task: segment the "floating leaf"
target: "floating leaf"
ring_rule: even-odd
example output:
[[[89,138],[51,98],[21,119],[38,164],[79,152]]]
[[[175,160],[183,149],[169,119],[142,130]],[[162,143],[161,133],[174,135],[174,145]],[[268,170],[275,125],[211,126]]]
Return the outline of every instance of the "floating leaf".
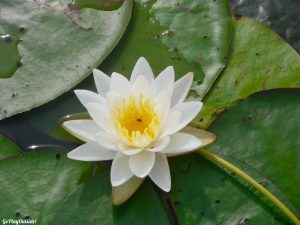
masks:
[[[22,150],[14,143],[10,140],[4,136],[0,134],[0,160],[4,159],[8,157],[10,157],[22,152]]]
[[[154,17],[166,30],[159,36],[163,44],[167,46],[170,49],[177,49],[187,61],[200,64],[205,76],[202,84],[194,87],[201,99],[208,92],[216,78],[225,66],[230,43],[231,27],[231,16],[229,10],[228,2],[225,0],[212,1],[202,0],[193,1],[189,0],[182,0],[178,1],[170,0],[166,0],[162,1],[157,1],[151,10]]]
[[[79,186],[68,198],[58,210],[51,224],[56,225],[71,225],[86,224],[84,225],[95,224],[108,225],[113,224],[113,208],[111,202],[111,187],[109,177],[107,171],[102,171],[90,180]]]
[[[85,163],[69,160],[64,152],[54,151],[38,151],[13,157],[7,160],[1,161],[0,166],[0,180],[1,184],[0,189],[0,218],[22,219],[27,218],[37,219],[38,224],[48,224],[58,207],[62,204],[65,199],[79,184],[88,173],[91,167],[91,163]]]
[[[108,172],[96,177],[90,182],[83,184],[63,203],[62,208],[58,208],[53,222],[57,224],[68,224],[73,221],[87,224],[102,220],[104,224],[133,224],[140,220],[144,224],[170,224],[169,217],[176,216],[181,224],[242,224],[246,223],[253,224],[286,224],[285,219],[278,215],[272,207],[261,200],[246,187],[211,163],[196,155],[191,155],[184,157],[176,158],[170,160],[172,175],[171,209],[167,214],[158,197],[149,184],[144,185],[126,204],[112,209]],[[244,98],[254,92],[264,88],[285,87],[292,87],[291,83],[297,79],[295,71],[299,71],[299,57],[292,49],[265,27],[247,19],[236,22],[236,38],[234,44],[234,53],[238,56],[232,55],[231,62],[244,58],[253,58],[245,64],[246,71],[257,71],[257,74],[247,80],[234,77],[238,76],[240,68],[235,70],[233,66],[229,67],[231,71],[225,71],[218,83],[224,82],[224,102],[225,108],[233,105],[237,99]],[[164,31],[156,24],[146,23],[148,20],[146,12],[150,9],[135,5],[134,14],[134,19],[118,48],[114,52],[105,62],[102,66],[103,70],[107,72],[117,71],[128,75],[135,60],[148,45],[154,48],[148,53],[150,57],[149,61],[153,63],[156,74],[167,65],[166,62],[175,61],[176,72],[179,76],[188,71],[190,65],[194,68],[200,68],[197,64],[190,64],[183,60],[176,61],[176,57],[184,58],[181,52],[170,52],[157,40],[152,37]],[[63,100],[58,103],[68,110],[64,112],[54,109],[52,110],[56,113],[53,117],[53,125],[63,114],[72,113]],[[269,56],[262,60],[266,64],[261,64],[260,60],[256,60],[251,53],[260,53],[254,57],[267,55],[260,52],[269,52],[274,49],[276,50],[274,56]],[[216,92],[218,86],[216,84],[215,88],[205,101],[209,105],[211,96],[222,97],[222,91]],[[272,79],[258,75],[265,74],[264,66],[271,66]],[[245,82],[237,89],[231,87],[231,80]],[[224,81],[225,73],[233,72],[233,78]],[[151,27],[152,33],[140,32],[147,26]],[[42,221],[48,221],[54,217],[52,209],[46,209],[52,216]],[[259,30],[257,39],[251,39],[249,33],[253,34]],[[74,103],[74,98],[70,96],[69,101],[70,106]],[[212,104],[212,114],[219,107]],[[6,212],[15,207],[15,205],[8,205]],[[55,105],[51,104],[44,107],[45,111]],[[42,119],[42,115],[35,120],[37,125]],[[133,31],[143,33],[139,35],[132,35]],[[32,214],[37,219],[38,210]],[[4,198],[0,196],[0,200],[7,201],[8,197]],[[269,41],[273,43],[272,47],[268,45]],[[6,189],[0,193],[7,193],[7,185]],[[176,56],[172,60],[171,53]],[[5,167],[0,164],[0,170]],[[81,109],[78,105],[73,108]],[[280,74],[276,78],[273,74]],[[173,209],[176,214],[170,213]],[[184,72],[178,74],[178,70]],[[37,109],[36,115],[40,114]],[[14,204],[18,201],[13,199]],[[143,18],[139,22],[138,18]],[[238,47],[243,47],[238,51]],[[0,177],[5,177],[0,173]],[[37,192],[34,188],[32,192]],[[174,219],[173,223],[178,222]]]
[[[18,38],[14,37],[9,34],[8,34],[0,36],[0,79],[3,78],[8,78],[12,76],[15,72],[20,65],[21,67],[20,59],[21,57],[18,51],[18,50],[17,46],[20,40]]]
[[[169,65],[174,65],[175,71],[176,79],[191,71],[195,73],[195,80],[203,80],[204,75],[199,63],[186,61],[184,56],[176,49],[170,50],[159,40],[155,39],[156,35],[161,35],[166,29],[155,22],[149,14],[149,10],[151,10],[150,3],[146,2],[148,6],[144,7],[139,4],[135,4],[133,8],[132,19],[122,39],[114,50],[101,65],[100,69],[109,74],[113,72],[118,72],[128,77],[131,75],[132,68],[140,56],[147,57],[156,76]],[[85,110],[72,91],[59,98],[39,108],[24,114],[18,115],[9,122],[19,127],[22,126],[28,127],[28,124],[42,130],[47,133],[58,138],[63,138],[74,141],[73,139],[60,129],[58,127],[58,121],[63,117],[70,114],[85,112]],[[76,88],[83,89],[95,90],[94,82],[92,77],[89,77],[84,81]],[[195,21],[202,20],[205,11],[197,13]],[[226,31],[224,40],[219,40],[225,48],[227,43],[223,43],[229,35],[230,31]],[[214,3],[213,8],[218,4],[218,11],[226,3]],[[194,41],[199,39],[188,39],[185,41]],[[212,21],[213,12],[208,19]],[[186,17],[191,13],[183,12]],[[206,43],[207,40],[203,40],[201,35],[200,39]],[[198,5],[197,1],[193,0],[194,4]],[[196,45],[200,48],[203,44]],[[212,51],[217,50],[212,47]],[[215,18],[220,20],[220,17]],[[179,7],[173,6],[177,9]],[[217,9],[211,9],[213,11]],[[205,49],[208,51],[208,47]],[[228,10],[224,8],[223,10]]]
[[[125,0],[74,0],[71,6],[72,7],[87,8],[91,8],[101,10],[115,10],[121,7]]]
[[[216,77],[223,68],[225,64],[229,46],[231,30],[231,19],[227,1],[225,0],[211,2],[207,0],[195,1],[197,0],[184,0],[178,1],[168,0],[153,2],[155,1],[142,1],[134,6],[133,14],[131,23],[119,46],[104,63],[101,67],[104,71],[109,72],[116,71],[129,76],[133,65],[140,56],[146,57],[149,61],[156,74],[157,74],[168,65],[174,65],[177,79],[186,73],[192,71],[195,73],[195,79],[201,83],[204,80],[203,86],[199,87],[199,93],[205,94],[210,87]],[[193,24],[188,26],[186,24]]]
[[[252,166],[273,182],[289,199],[295,206],[300,211],[300,194],[299,190],[300,182],[300,155],[299,151],[300,145],[300,120],[299,116],[300,110],[299,102],[300,90],[288,90],[286,91],[278,91],[262,93],[249,97],[240,104],[222,115],[219,119],[214,122],[210,128],[218,137],[216,144],[215,144],[208,149],[214,152],[223,154],[229,157],[237,158]]]
[[[221,154],[217,154],[217,157],[218,156],[230,163],[251,177],[257,182],[264,187],[280,201],[295,215],[299,217],[300,217],[300,215],[298,211],[295,207],[288,199],[285,194],[280,191],[271,180],[268,179],[252,166],[248,164],[243,160],[238,160],[232,157],[233,156],[229,157]],[[253,192],[259,198],[266,201],[267,204],[273,205],[275,210],[282,214],[284,213],[278,208],[274,205],[274,202],[272,202],[263,195],[259,190],[255,190],[255,187],[254,187],[243,178],[238,176],[236,176],[236,177],[238,181],[247,187],[249,187],[249,190]],[[233,176],[237,175],[234,172],[229,173]]]
[[[188,62],[184,56],[176,49],[168,49],[161,41],[160,35],[166,30],[157,23],[154,20],[150,15],[151,6],[143,6],[139,4],[134,4],[131,21],[123,37],[118,46],[99,68],[108,74],[114,72],[118,72],[127,77],[130,77],[133,67],[138,59],[143,56],[148,60],[156,76],[165,68],[170,65],[174,66],[175,70],[175,74],[177,79],[189,72],[194,71],[196,79],[202,80],[204,75],[198,63]]]
[[[267,27],[254,20],[247,18],[242,18],[239,20],[235,21],[235,33],[233,45],[233,51],[229,61],[228,65],[217,81],[209,94],[204,100],[204,107],[200,113],[194,121],[197,126],[206,127],[213,121],[217,114],[236,104],[240,100],[245,98],[255,92],[268,89],[300,87],[300,58],[297,52],[285,42],[280,37]]]
[[[164,225],[171,225],[172,217],[168,214],[168,210],[165,207],[158,194],[150,183],[146,181],[139,189],[126,203],[114,208],[114,223],[117,225],[129,225],[136,224],[155,225],[159,224]]]
[[[254,18],[267,25],[270,27],[281,36],[295,48],[300,52],[300,34],[299,27],[300,19],[299,15],[300,7],[300,2],[292,0],[279,1],[267,0],[262,1],[260,0],[242,0],[244,1],[236,0],[231,0],[230,3],[232,10],[238,15],[248,16],[249,17]]]
[[[172,190],[170,194],[170,199],[180,224],[190,225],[201,224],[209,225],[224,224],[242,225],[245,224],[290,224],[269,205],[259,198],[252,190],[240,183],[233,177],[209,161],[198,155],[193,154],[176,158],[170,160],[170,168],[172,172]]]
[[[158,224],[165,225],[169,225],[170,223],[163,205],[149,183],[143,185],[131,199],[121,206],[113,207],[111,201],[111,186],[109,178],[109,172],[101,167],[101,171],[89,181],[83,184],[73,193],[69,197],[58,211],[53,221],[52,225],[76,225],[80,224],[91,225],[95,224],[108,225],[114,224],[115,225],[128,225],[137,224],[154,225]]]
[[[55,98],[73,87],[81,81],[96,67],[103,61],[119,41],[125,30],[130,18],[132,1],[126,1],[119,10],[110,12],[106,11],[99,11],[91,9],[83,9],[79,10],[68,6],[65,1],[38,1],[4,0],[0,2],[1,13],[0,26],[0,35],[10,34],[23,40],[18,45],[19,52],[22,56],[21,62],[22,64],[11,78],[5,79],[0,79],[0,119],[31,109],[47,102]],[[2,53],[3,49],[1,44],[0,52]]]

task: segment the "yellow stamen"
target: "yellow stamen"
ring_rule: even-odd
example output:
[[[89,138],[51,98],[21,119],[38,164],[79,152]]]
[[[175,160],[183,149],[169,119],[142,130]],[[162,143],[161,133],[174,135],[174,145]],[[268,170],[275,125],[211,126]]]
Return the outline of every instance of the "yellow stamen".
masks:
[[[159,131],[160,121],[157,114],[155,110],[154,103],[151,99],[145,99],[142,94],[136,98],[131,95],[128,99],[124,98],[121,106],[115,108],[113,112],[114,116],[115,125],[119,134],[125,138],[129,144],[138,147],[144,147],[151,141],[157,137]]]

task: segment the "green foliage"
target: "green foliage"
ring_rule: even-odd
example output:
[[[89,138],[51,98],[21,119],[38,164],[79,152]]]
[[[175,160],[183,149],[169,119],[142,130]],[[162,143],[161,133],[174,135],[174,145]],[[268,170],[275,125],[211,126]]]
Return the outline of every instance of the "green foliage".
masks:
[[[111,201],[111,187],[109,175],[109,169],[102,166],[98,170],[95,176],[90,180],[85,183],[80,185],[76,191],[72,193],[64,203],[61,208],[57,210],[57,213],[53,220],[53,225],[76,225],[81,224],[90,225],[95,224],[108,225],[112,224],[117,225],[128,225],[137,224],[154,225],[158,224],[165,225],[170,225],[169,219],[164,206],[155,192],[150,183],[146,182],[129,201],[122,205],[121,206],[113,207]]]
[[[8,78],[12,76],[20,65],[20,61],[19,61],[21,57],[18,51],[18,50],[17,46],[20,40],[19,39],[8,34],[0,36],[0,78]]]
[[[231,27],[231,17],[228,4],[226,0],[212,1],[202,0],[198,1],[184,0],[173,2],[175,1],[158,1],[151,10],[155,20],[157,20],[161,26],[167,28],[160,36],[162,43],[170,49],[177,49],[187,61],[196,63],[200,65],[205,75],[204,79],[202,84],[193,88],[202,99],[208,91],[219,74],[225,66],[230,43]]]
[[[287,220],[285,220],[272,209],[270,205],[266,204],[255,195],[252,190],[238,182],[235,177],[223,171],[207,160],[196,154],[180,157],[170,160],[170,168],[172,172],[172,190],[170,194],[173,206],[180,224],[189,225],[202,224],[213,225],[236,224],[254,224],[258,225],[265,224],[287,224]]]
[[[300,110],[299,100],[300,94],[299,90],[291,90],[289,91],[281,91],[261,93],[248,98],[224,114],[211,125],[210,130],[217,135],[217,142],[208,150],[218,153],[240,160],[251,166],[268,178],[286,195],[299,211],[300,209],[300,195],[299,191],[300,179],[300,166],[299,168],[300,155],[299,151],[300,145],[300,130],[299,128],[300,120],[299,116]]]
[[[72,5],[70,5],[71,7],[86,8],[91,8],[101,10],[105,10],[109,11],[111,10],[115,10],[121,7],[125,0],[77,0],[73,1]]]
[[[136,3],[133,7],[132,18],[130,23],[122,39],[119,43],[117,47],[104,62],[99,68],[110,75],[113,72],[118,72],[127,77],[130,77],[133,67],[138,59],[142,56],[148,60],[156,76],[169,65],[173,65],[175,69],[177,79],[189,72],[193,71],[195,74],[195,78],[202,80],[204,75],[198,63],[189,63],[177,49],[170,49],[166,48],[161,41],[160,35],[165,31],[165,28],[161,27],[153,18],[150,14],[151,7],[147,5],[146,7]]]
[[[10,158],[6,160],[2,160],[0,164],[0,203],[0,219],[16,219],[28,217],[38,220],[38,224],[48,224],[53,217],[58,208],[69,194],[80,184],[90,171],[91,164],[74,161],[67,158],[65,152],[53,151],[37,151],[32,153],[28,153]],[[1,149],[6,147],[1,145]]]
[[[2,160],[8,157],[13,156],[17,154],[22,152],[22,151],[17,145],[7,138],[5,136],[1,135],[0,136],[0,160]]]
[[[135,4],[133,8],[131,21],[126,31],[118,45],[100,66],[99,69],[110,75],[114,71],[122,74],[127,77],[130,77],[134,65],[139,57],[144,56],[150,63],[156,76],[169,65],[174,65],[176,78],[177,79],[189,72],[193,71],[195,75],[194,79],[201,82],[204,78],[204,74],[198,61],[196,51],[201,53],[204,45],[205,50],[210,59],[206,68],[212,67],[218,71],[215,63],[211,61],[213,57],[217,57],[218,61],[225,63],[224,58],[227,53],[228,43],[231,30],[230,22],[228,18],[229,13],[225,1],[219,1],[210,5],[209,3],[199,5],[197,1],[193,0],[193,6],[197,13],[190,13],[168,2],[167,8],[160,6],[151,6],[154,2],[141,2],[142,4]],[[72,91],[67,94],[54,103],[50,103],[44,107],[25,115],[20,121],[20,123],[27,121],[57,138],[66,137],[63,133],[57,126],[57,120],[66,115],[85,111]],[[177,18],[183,18],[185,22],[181,22],[178,26],[174,27],[173,35],[161,35],[167,30],[173,28],[173,25],[168,28],[168,21],[171,16],[167,13],[167,9],[173,10]],[[196,35],[196,29],[192,29],[193,36],[179,28],[187,23],[195,23],[201,28],[204,22],[205,18],[205,29],[199,28],[200,33]],[[80,84],[77,88],[95,90],[92,77],[89,77],[86,81]],[[227,27],[227,30],[222,28],[223,35],[222,37],[215,33],[212,25],[214,22]],[[183,45],[194,45],[195,50],[189,54]],[[220,12],[224,16],[224,21],[219,21],[223,18],[218,15]],[[208,80],[203,82],[209,89]],[[217,74],[209,76],[205,75],[211,79]],[[163,26],[159,25],[160,21],[163,21]],[[202,39],[206,35],[211,38]],[[219,49],[215,48],[215,44],[218,44]],[[206,10],[210,12],[208,18]],[[176,49],[177,44],[182,47]]]
[[[52,224],[57,225],[61,225],[68,224],[66,225],[89,224],[101,224],[106,225],[113,224],[113,208],[111,202],[111,187],[107,173],[102,173],[83,184],[82,184],[72,193],[57,212],[53,220]]]
[[[14,75],[8,79],[0,79],[0,119],[31,109],[47,102],[55,98],[73,87],[81,81],[96,67],[103,61],[119,41],[125,30],[131,15],[131,8],[132,2],[128,1],[117,11],[110,12],[87,9],[78,10],[68,6],[65,0],[55,1],[4,0],[0,2],[1,13],[0,28],[0,35],[4,35],[8,34],[13,36],[18,37],[22,40],[18,45],[19,52],[22,56],[21,62],[22,66],[18,68]],[[1,43],[0,48],[1,55],[6,51]],[[13,62],[15,66],[17,62]]]
[[[193,123],[199,127],[208,128],[217,135],[217,143],[209,148],[262,182],[297,215],[300,208],[299,182],[300,178],[299,131],[299,90],[268,92],[250,96],[259,91],[277,88],[300,88],[300,62],[298,53],[267,27],[253,20],[244,17],[232,21],[227,1],[201,0],[160,0],[140,0],[133,6],[132,19],[125,33],[131,14],[131,1],[126,1],[120,9],[108,13],[91,9],[78,9],[88,7],[109,10],[118,8],[123,2],[113,1],[77,1],[69,5],[63,1],[35,1],[5,0],[1,2],[0,36],[8,34],[23,40],[14,51],[20,51],[22,65],[11,78],[0,79],[0,119],[41,105],[73,87],[83,79],[106,58],[99,68],[108,74],[115,71],[129,77],[136,60],[141,56],[147,57],[156,75],[168,65],[174,65],[177,79],[188,72],[193,71],[198,82],[194,84],[191,98],[203,97],[212,86],[211,90],[204,100],[204,108]],[[289,224],[288,220],[262,196],[234,175],[222,170],[207,160],[196,154],[169,159],[172,178],[172,192],[168,195],[156,190],[147,180],[125,204],[117,207],[111,206],[111,189],[108,164],[98,164],[96,168],[90,164],[68,160],[65,153],[53,150],[19,154],[20,148],[5,137],[0,136],[0,218],[29,218],[38,219],[38,224],[87,224],[114,224],[118,225],[147,224],[221,225],[226,224]],[[73,94],[69,94],[23,117],[12,118],[20,124],[23,119],[35,127],[52,134],[58,125],[57,120],[66,114],[82,112],[83,108],[78,103]],[[80,88],[95,89],[90,77]],[[53,135],[63,140],[73,140],[60,131]],[[277,28],[284,31],[284,23]],[[108,55],[118,42],[117,47]]]
[[[214,87],[204,100],[204,107],[200,113],[194,121],[195,125],[206,128],[216,118],[217,114],[231,107],[236,104],[241,100],[258,91],[277,88],[287,88],[300,87],[300,59],[299,54],[270,29],[260,23],[248,18],[242,18],[239,20],[235,21],[235,28],[232,52],[228,64],[226,68],[215,83]]]
[[[264,1],[258,0],[242,0],[244,1],[236,0],[230,0],[230,4],[232,9],[236,14],[245,16],[253,18],[267,25],[271,28],[287,41],[292,46],[300,52],[300,32],[298,28],[300,21],[299,13],[300,7],[300,1],[290,0],[281,1],[265,0]]]

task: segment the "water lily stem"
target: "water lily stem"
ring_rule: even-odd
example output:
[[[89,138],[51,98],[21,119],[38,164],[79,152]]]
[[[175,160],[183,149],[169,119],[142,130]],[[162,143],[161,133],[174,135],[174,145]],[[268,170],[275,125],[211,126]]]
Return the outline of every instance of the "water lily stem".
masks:
[[[260,184],[254,179],[237,167],[220,157],[215,154],[201,148],[198,152],[203,156],[208,159],[217,164],[227,169],[236,174],[242,178],[247,182],[250,184],[259,191],[267,198],[285,214],[294,224],[299,225],[300,225],[300,221],[295,214],[291,211],[277,198],[263,186]]]

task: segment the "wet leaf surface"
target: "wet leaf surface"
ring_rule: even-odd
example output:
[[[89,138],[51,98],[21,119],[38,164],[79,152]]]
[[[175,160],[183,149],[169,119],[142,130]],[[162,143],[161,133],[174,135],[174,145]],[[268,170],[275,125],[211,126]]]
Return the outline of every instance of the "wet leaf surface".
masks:
[[[185,57],[180,53],[178,49],[170,49],[164,44],[176,44],[171,41],[174,37],[169,37],[169,41],[164,37],[157,39],[154,38],[161,35],[167,29],[155,22],[153,17],[149,12],[153,3],[145,2],[140,2],[144,4],[135,4],[133,8],[132,17],[131,21],[122,39],[114,50],[99,68],[109,75],[113,72],[117,72],[129,77],[138,58],[142,56],[146,57],[150,64],[156,76],[169,65],[173,65],[175,69],[176,80],[192,70],[195,75],[195,80],[203,80],[204,76],[200,64],[196,62],[188,62],[185,58],[197,60],[192,54]],[[59,126],[58,121],[63,117],[70,114],[85,112],[72,90],[59,98],[39,108],[13,118],[7,122],[12,125],[4,128],[14,136],[18,136],[15,131],[15,127],[26,127],[39,129],[56,138],[75,141],[71,136],[66,134]],[[221,12],[227,19],[225,7],[226,3],[222,1],[213,5],[211,10],[209,5],[204,9],[200,10],[196,1],[192,1],[195,7],[197,13],[193,13],[191,20],[196,22],[199,26],[203,23],[202,19],[205,13],[204,11],[209,9],[211,13],[211,17],[206,19],[211,23],[214,19],[213,14]],[[210,40],[206,50],[208,53],[211,45],[211,54],[218,53],[215,57],[220,57],[227,52],[225,51],[230,31],[224,29],[225,34],[224,39],[218,36],[216,42]],[[194,38],[187,39],[185,45],[192,44],[201,40],[193,54],[198,50],[201,52],[202,46],[207,44],[207,40],[203,40],[201,35]],[[91,76],[75,88],[79,89],[86,89],[95,91],[93,78]],[[159,8],[154,10],[153,14],[157,14],[161,19],[165,20],[170,19],[169,14],[161,12],[166,10]],[[178,18],[182,15],[189,21],[189,13],[188,13],[174,5]],[[212,46],[217,42],[223,47],[218,50],[224,49],[220,53]],[[177,27],[178,34],[180,34],[180,39],[176,43],[182,40],[187,34],[180,31]],[[206,28],[208,34],[213,31],[210,23]],[[171,1],[168,0],[168,7],[172,8]],[[30,137],[25,140],[30,140],[34,138],[34,134]],[[229,21],[219,23],[221,24],[225,23],[229,27]],[[216,21],[220,20],[222,16],[217,16]],[[4,125],[0,121],[0,128]],[[194,34],[197,29],[193,29]],[[185,23],[180,22],[181,26]]]
[[[228,174],[197,154],[193,154],[169,160],[172,174],[172,190],[169,197],[154,189],[148,181],[123,205],[114,208],[111,204],[111,190],[108,167],[101,167],[92,179],[83,183],[90,175],[90,164],[68,160],[63,152],[52,150],[48,152],[37,152],[11,158],[0,163],[0,202],[6,202],[0,205],[0,217],[11,218],[37,218],[41,224],[97,224],[192,224],[222,225],[263,224],[286,224],[290,223],[250,187],[236,179],[234,174]],[[299,209],[299,194],[296,189],[299,185],[299,156],[298,151],[299,123],[295,115],[299,115],[297,103],[299,92],[262,95],[246,98],[253,93],[265,89],[299,87],[299,78],[300,66],[299,55],[287,44],[268,28],[250,19],[242,18],[234,23],[234,35],[232,52],[229,57],[228,65],[204,101],[205,108],[194,122],[198,126],[207,128],[219,113],[235,105],[242,99],[247,99],[222,116],[209,128],[217,134],[218,142],[208,149],[221,153],[238,164],[245,162],[247,166],[240,166],[259,180],[266,176],[268,187],[294,211],[293,204]],[[230,34],[228,13],[225,1],[190,1],[184,0],[176,2],[170,0],[162,1],[153,7],[154,0],[139,0],[141,4],[135,4],[131,21],[125,35],[112,53],[99,68],[109,74],[114,71],[121,73],[129,77],[134,64],[141,55],[148,59],[156,74],[169,65],[174,65],[177,79],[189,71],[194,71],[196,79],[204,82],[200,93],[205,93],[225,64]],[[46,144],[59,149],[73,149],[79,143],[59,128],[59,120],[66,115],[85,111],[71,91],[56,100],[27,113],[6,119],[0,123],[0,130],[5,130],[23,146],[29,146],[39,141],[39,146]],[[39,21],[56,15],[71,32],[81,33],[88,47],[80,50],[75,44],[68,49],[74,61],[64,61],[65,68],[48,60],[52,53],[46,57],[41,52],[41,58],[51,64],[47,69],[53,68],[62,83],[69,83],[68,89],[84,77],[105,58],[117,39],[108,41],[111,47],[98,58],[101,37],[91,35],[91,31],[79,28],[76,23],[90,25],[89,17],[99,26],[103,13],[83,8],[83,21],[78,20],[78,9],[74,8],[69,21],[62,17],[59,6],[54,4],[45,5],[38,3],[34,6],[49,13],[43,17],[39,17]],[[117,16],[120,11],[110,12],[107,24],[116,16],[119,25],[113,26],[106,38],[116,37],[111,33],[118,31],[116,36],[120,37],[130,16],[130,8],[123,5],[121,15]],[[24,24],[18,25],[4,30],[25,39],[20,45],[21,54],[26,49],[27,37],[33,30]],[[0,137],[0,142],[9,147],[2,151],[5,157],[18,153],[19,148],[7,140]],[[32,73],[34,69],[28,70],[25,62],[11,79],[19,85],[25,85],[33,78],[28,76],[18,83],[18,73],[25,71]],[[43,94],[54,91],[56,84],[48,82],[48,89],[43,88],[42,83],[34,87],[34,102],[41,96],[36,97],[36,90],[43,90]],[[95,90],[91,76],[76,88]],[[5,101],[26,103],[31,95],[19,99],[19,91]],[[219,26],[225,29],[220,34],[216,32],[212,21],[217,21]],[[80,70],[72,82],[64,76]],[[38,67],[34,70],[53,76],[44,68]],[[8,116],[10,112],[5,108],[11,104],[5,103],[2,112]],[[205,53],[208,60],[199,60],[199,54]],[[87,53],[96,45],[95,56]],[[253,105],[260,106],[256,113],[251,109]],[[5,33],[2,29],[4,23],[0,21],[0,34]],[[204,80],[204,75],[210,74],[209,82]],[[179,21],[176,25],[170,22],[174,18]],[[187,24],[196,24],[191,29]],[[58,12],[51,9],[59,7]],[[26,134],[22,135],[26,127]],[[63,61],[59,54],[59,60]]]
[[[161,39],[162,43],[170,49],[175,49],[180,52],[187,61],[200,64],[205,76],[201,85],[195,85],[194,89],[201,98],[203,98],[210,88],[219,74],[225,66],[229,49],[231,30],[231,16],[229,10],[228,2],[225,0],[214,1],[200,0],[197,1],[185,0],[176,1],[172,0],[156,2],[151,11],[154,18],[166,30],[157,36]],[[194,79],[200,83],[202,80]]]
[[[84,163],[67,159],[65,152],[57,151],[37,151],[9,158],[8,160],[1,161],[0,166],[0,180],[1,184],[0,189],[0,199],[1,203],[0,208],[0,216],[1,220],[10,218],[14,219],[27,218],[37,219],[38,224],[48,224],[53,217],[58,208],[72,191],[82,182],[85,180],[89,173],[91,167],[91,163]]]
[[[9,139],[6,137],[2,135],[0,135],[0,160],[5,159],[5,158],[13,156],[22,152],[22,151],[19,146],[18,146]]]
[[[210,130],[216,134],[217,138],[217,142],[208,149],[208,150],[241,160],[250,165],[274,183],[288,198],[295,206],[300,211],[300,195],[299,191],[300,179],[300,155],[299,151],[300,143],[299,139],[300,131],[300,120],[299,116],[300,110],[299,102],[300,92],[298,88],[297,90],[268,92],[255,95],[248,98],[224,114],[211,125]]]
[[[22,56],[21,65],[10,79],[0,79],[0,119],[22,112],[26,111],[50,101],[72,88],[90,74],[91,70],[99,65],[107,56],[119,41],[125,30],[131,15],[131,1],[127,1],[120,9],[112,12],[89,9],[84,9],[80,10],[68,7],[67,2],[63,0],[58,1],[22,0],[5,0],[0,2],[1,13],[0,26],[0,35],[10,34],[23,40],[18,45],[19,52]],[[10,49],[5,49],[1,44],[0,53],[9,55],[12,53]]]
[[[242,0],[244,1],[236,0],[230,0],[231,9],[238,15],[248,16],[257,20],[267,25],[271,28],[287,41],[292,46],[299,52],[300,50],[300,34],[299,27],[300,19],[299,15],[300,7],[300,2],[293,0],[278,1],[268,0]]]
[[[52,225],[76,225],[81,224],[90,225],[95,224],[108,225],[112,224],[117,225],[128,225],[137,224],[154,225],[159,224],[166,225],[170,224],[168,216],[162,203],[149,182],[144,183],[133,197],[121,206],[112,206],[111,193],[111,187],[109,175],[109,168],[103,168],[102,166],[91,180],[83,184],[74,192],[73,192],[58,211],[53,221]]]
[[[233,44],[233,50],[226,68],[215,83],[213,88],[204,100],[204,107],[194,121],[195,125],[206,128],[211,123],[218,114],[236,104],[242,99],[258,91],[277,88],[300,88],[300,59],[299,54],[275,33],[267,27],[249,18],[242,18],[235,22],[235,34]]]
[[[172,189],[170,195],[173,206],[180,224],[190,225],[199,224],[216,225],[249,224],[253,225],[262,224],[290,224],[267,204],[255,195],[251,189],[238,182],[235,177],[227,173],[199,155],[194,154],[180,157],[169,160],[172,173]]]
[[[125,0],[76,0],[69,6],[76,8],[90,8],[100,10],[104,10],[108,11],[115,10],[121,7]]]
[[[7,78],[11,77],[15,72],[21,65],[21,60],[20,62],[21,57],[18,50],[18,44],[20,41],[18,38],[13,36],[9,34],[7,34],[0,36],[0,79]]]

